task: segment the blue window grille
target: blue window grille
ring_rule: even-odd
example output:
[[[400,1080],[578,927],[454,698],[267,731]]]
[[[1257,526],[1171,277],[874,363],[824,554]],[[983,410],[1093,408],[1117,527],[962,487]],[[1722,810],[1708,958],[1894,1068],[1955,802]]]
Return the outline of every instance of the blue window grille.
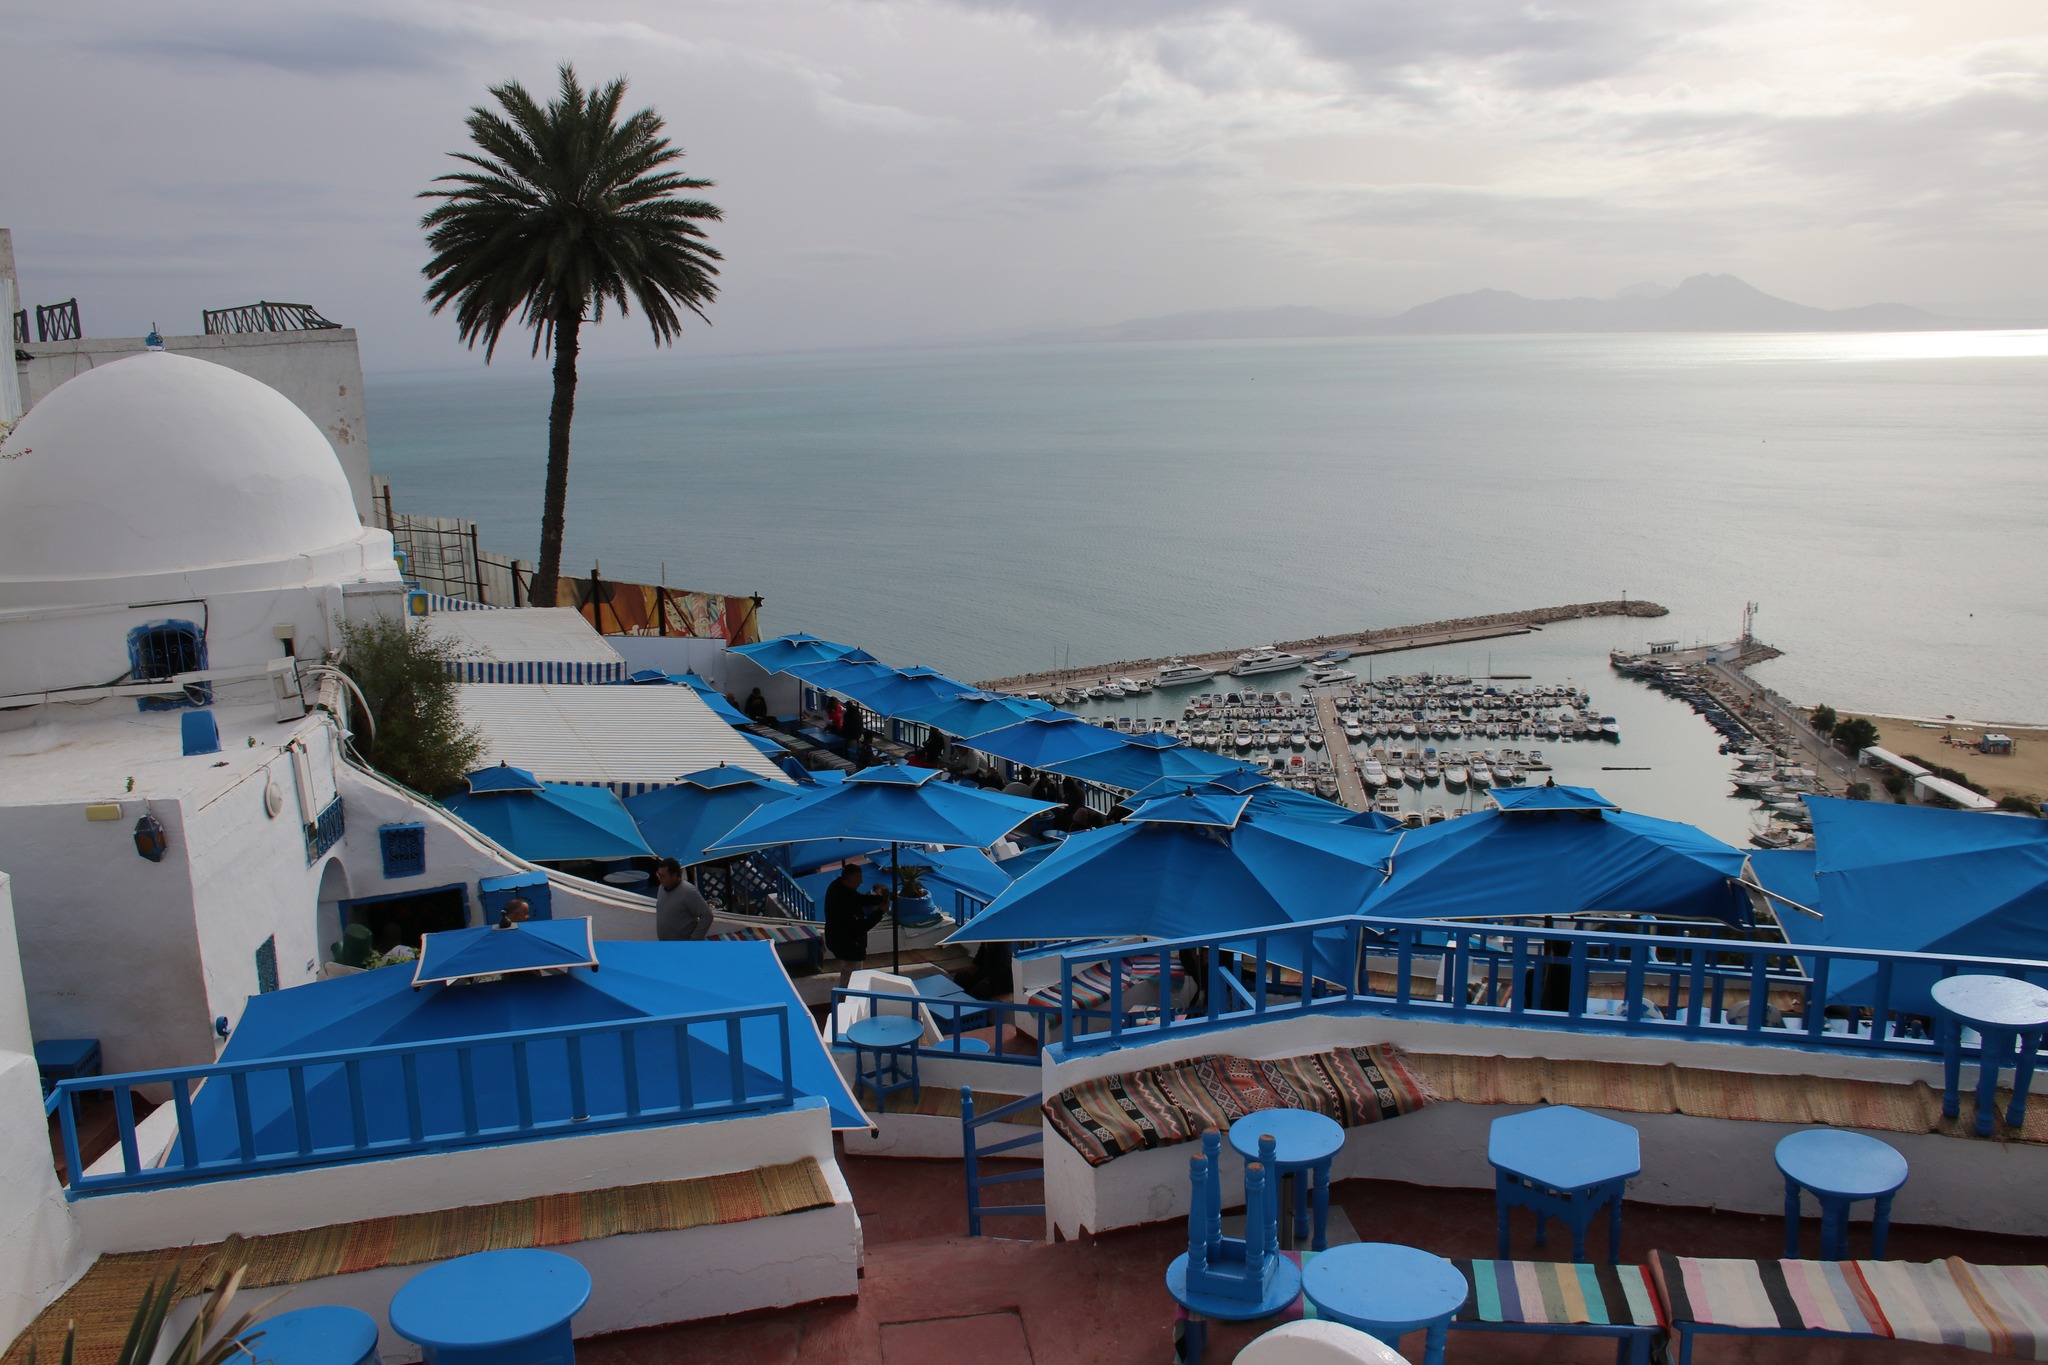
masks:
[[[388,879],[425,875],[426,867],[425,842],[425,825],[418,823],[401,823],[379,826],[379,837],[384,876]]]
[[[264,939],[255,951],[255,966],[259,993],[270,993],[279,989],[280,983],[275,936]]]
[[[144,682],[163,680],[182,674],[204,670],[208,666],[203,629],[188,621],[166,620],[148,623],[129,631],[130,680]],[[140,710],[169,710],[211,705],[212,693],[209,683],[186,684],[183,695],[138,698]]]
[[[304,826],[308,865],[316,860],[342,838],[345,832],[343,801],[337,794],[327,808],[313,821]]]

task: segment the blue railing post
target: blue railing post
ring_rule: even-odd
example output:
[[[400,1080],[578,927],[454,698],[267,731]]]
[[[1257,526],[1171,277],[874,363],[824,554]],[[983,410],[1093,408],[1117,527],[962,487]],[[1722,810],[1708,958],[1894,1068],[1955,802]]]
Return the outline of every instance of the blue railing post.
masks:
[[[963,1159],[968,1210],[968,1235],[975,1238],[981,1236],[980,1197],[976,1141],[974,1134],[976,1125],[972,1087],[962,1086],[961,1090]]]

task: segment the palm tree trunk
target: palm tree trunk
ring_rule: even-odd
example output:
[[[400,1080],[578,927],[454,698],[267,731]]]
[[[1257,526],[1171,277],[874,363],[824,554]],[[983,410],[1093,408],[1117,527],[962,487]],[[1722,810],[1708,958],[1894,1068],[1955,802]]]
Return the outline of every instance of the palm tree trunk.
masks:
[[[549,419],[549,443],[539,561],[529,591],[529,604],[538,607],[556,606],[566,515],[566,501],[571,427],[574,410],[582,308],[580,302],[556,323],[554,335],[554,387]]]

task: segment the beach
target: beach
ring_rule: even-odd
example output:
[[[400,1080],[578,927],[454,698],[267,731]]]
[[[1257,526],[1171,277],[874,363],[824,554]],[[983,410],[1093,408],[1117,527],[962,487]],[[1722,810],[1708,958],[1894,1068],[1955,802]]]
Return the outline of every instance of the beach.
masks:
[[[1956,769],[1987,790],[1992,797],[2019,796],[2039,804],[2048,794],[2048,730],[1927,721],[1896,717],[1869,716],[1879,729],[1879,746],[1903,757],[1916,758],[1926,765]],[[1974,746],[1986,732],[2009,735],[2016,744],[2012,754],[1983,754]]]

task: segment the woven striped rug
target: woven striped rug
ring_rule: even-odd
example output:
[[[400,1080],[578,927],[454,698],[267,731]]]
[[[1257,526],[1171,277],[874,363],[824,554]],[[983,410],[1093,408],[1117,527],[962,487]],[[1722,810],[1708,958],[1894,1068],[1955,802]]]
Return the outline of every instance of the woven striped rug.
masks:
[[[202,1293],[237,1266],[245,1266],[244,1293],[392,1266],[422,1265],[480,1251],[561,1246],[613,1236],[733,1223],[830,1206],[833,1194],[816,1159],[808,1157],[789,1164],[696,1179],[653,1183],[376,1219],[166,1250],[102,1256],[15,1340],[4,1359],[7,1365],[18,1365],[32,1339],[42,1361],[59,1359],[66,1323],[78,1323],[77,1365],[106,1365],[115,1360],[141,1295],[149,1285],[177,1273],[182,1298]]]

